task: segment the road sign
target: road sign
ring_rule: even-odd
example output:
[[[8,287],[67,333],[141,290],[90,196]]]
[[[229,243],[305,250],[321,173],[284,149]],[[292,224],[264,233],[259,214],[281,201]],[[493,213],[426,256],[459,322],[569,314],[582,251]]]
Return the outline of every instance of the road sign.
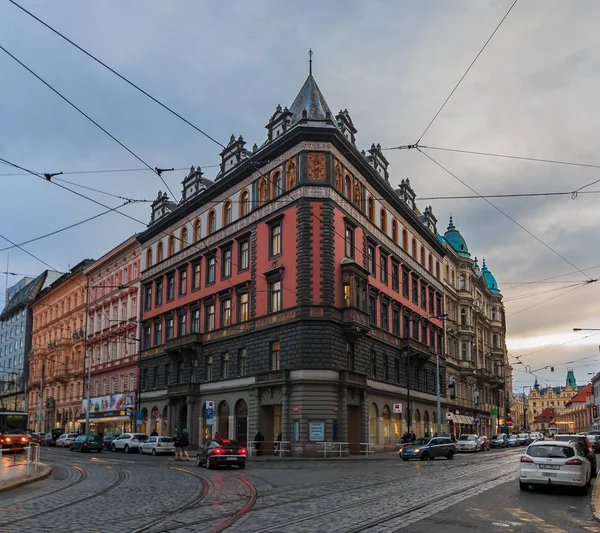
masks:
[[[213,426],[214,422],[214,402],[212,401],[206,401],[205,415],[206,421],[206,426]]]
[[[402,404],[398,403],[394,403],[396,404],[393,404],[393,413],[402,413]]]
[[[492,417],[496,417],[498,416],[498,412],[497,408],[492,408],[490,411],[490,416]]]

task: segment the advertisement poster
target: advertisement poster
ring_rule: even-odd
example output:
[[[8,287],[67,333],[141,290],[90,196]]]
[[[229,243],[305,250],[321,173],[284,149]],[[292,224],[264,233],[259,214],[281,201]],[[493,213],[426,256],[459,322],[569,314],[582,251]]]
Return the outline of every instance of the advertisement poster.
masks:
[[[309,424],[309,441],[313,441],[320,442],[325,441],[325,421],[320,421],[316,422],[312,421]]]
[[[135,392],[128,392],[126,393],[122,393],[90,398],[89,409],[90,414],[113,411],[119,411],[133,406],[135,402]],[[83,400],[82,403],[81,415],[85,416],[88,410],[87,400]]]

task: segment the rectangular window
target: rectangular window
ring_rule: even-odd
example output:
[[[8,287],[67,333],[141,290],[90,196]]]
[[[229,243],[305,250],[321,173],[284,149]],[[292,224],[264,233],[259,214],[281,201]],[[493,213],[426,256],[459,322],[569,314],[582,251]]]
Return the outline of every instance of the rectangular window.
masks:
[[[437,354],[441,356],[443,356],[443,351],[442,336],[443,335],[439,334],[437,336]]]
[[[439,317],[440,316],[442,315],[441,303],[441,299],[440,295],[436,293],[435,298],[436,302],[435,304],[436,306],[435,315]]]
[[[280,345],[279,341],[272,341],[271,344],[271,351],[270,349],[271,357],[270,359],[271,363],[271,371],[276,371],[280,370]]]
[[[418,322],[414,321],[412,323],[412,336],[415,340],[419,340],[419,326]]]
[[[348,370],[353,371],[355,371],[355,362],[354,345],[351,343],[347,343],[346,346],[346,354],[347,358]]]
[[[158,346],[162,344],[162,322],[159,321],[154,323],[154,346]]]
[[[384,377],[384,381],[387,382],[389,381],[389,363],[388,358],[386,354],[384,354],[383,363]]]
[[[399,282],[400,284],[399,277],[400,267],[398,263],[394,260],[392,258],[392,289],[397,292],[399,292]]]
[[[115,377],[113,376],[111,376],[110,381],[110,394],[115,394]]]
[[[163,281],[158,279],[155,283],[156,287],[155,302],[155,306],[159,306],[162,305],[163,291]]]
[[[370,273],[374,276],[375,276],[375,246],[372,245],[368,245],[367,250],[367,268]]]
[[[274,281],[269,282],[269,307],[268,312],[271,313],[279,312],[282,308],[282,283],[281,279],[273,280]]]
[[[159,373],[158,366],[155,366],[153,369],[153,389],[155,390],[159,388]]]
[[[422,324],[421,329],[421,341],[423,344],[427,344],[428,340],[428,329],[426,325],[424,324]]]
[[[200,289],[201,285],[201,267],[199,262],[197,262],[192,265],[192,290],[195,291]]]
[[[412,277],[412,300],[414,304],[418,305],[419,301],[418,282],[418,277],[413,273],[411,277]]]
[[[152,306],[152,285],[150,284],[145,286],[144,293],[144,306],[145,310],[150,310]]]
[[[187,334],[187,317],[185,312],[183,312],[178,315],[178,338]]]
[[[206,321],[206,327],[205,329],[207,332],[215,329],[215,306],[214,304],[210,304],[205,307]]]
[[[207,356],[205,362],[205,381],[212,381],[213,377],[213,361],[212,356]]]
[[[224,352],[221,357],[221,379],[229,379],[229,352]]]
[[[191,332],[194,333],[199,333],[200,331],[200,310],[198,309],[193,309],[191,312]]]
[[[216,275],[216,258],[213,256],[208,256],[207,261],[206,284],[206,285],[210,285],[215,283]]]
[[[174,274],[171,274],[167,276],[167,301],[171,301],[174,299],[175,289],[175,279]]]
[[[173,317],[167,317],[165,320],[165,340],[168,341],[172,339],[174,334],[174,321]]]
[[[231,305],[231,300],[232,299],[229,298],[221,300],[221,327],[226,327],[230,326],[232,322],[231,317],[232,319],[231,312],[232,312]]]
[[[394,307],[392,313],[392,331],[394,335],[399,337],[400,335],[400,313],[399,309]]]
[[[421,308],[426,311],[427,309],[427,288],[426,284],[421,281],[421,299],[420,297],[421,303]]]
[[[430,287],[429,294],[429,298],[428,296],[429,304],[429,314],[433,316],[435,316],[434,298],[434,294]]]
[[[395,381],[396,383],[400,383],[400,361],[397,357],[394,361],[394,375]]]
[[[270,259],[281,255],[282,250],[281,246],[282,230],[281,221],[270,226],[269,233],[270,231],[270,248],[269,253]]]
[[[429,341],[430,351],[434,351],[435,347],[435,341],[436,337],[434,329],[430,329],[430,339]]]
[[[380,309],[381,319],[381,328],[385,331],[389,331],[389,304],[386,302],[382,300],[381,303]]]
[[[384,251],[380,249],[380,278],[382,283],[387,284],[388,282],[388,255]]]
[[[345,257],[354,259],[354,228],[346,224],[345,231]]]
[[[370,375],[371,379],[376,379],[377,365],[376,353],[375,351],[371,351],[370,371]]]
[[[197,359],[193,359],[191,363],[190,376],[190,383],[197,383],[198,371],[198,361]]]
[[[375,326],[377,325],[376,308],[376,298],[370,294],[369,299],[368,309],[369,311],[369,320],[371,325]]]
[[[128,378],[129,387],[128,389],[129,391],[133,391],[134,389],[134,373],[132,372],[130,372]]]
[[[238,271],[245,271],[249,269],[249,253],[250,255],[249,246],[249,239],[245,239],[239,242],[239,250]]]
[[[246,372],[247,356],[246,348],[242,348],[238,350],[238,376],[240,377],[244,377],[246,376]]]
[[[179,271],[179,295],[185,295],[187,292],[187,266],[186,268]]]
[[[244,322],[249,320],[249,293],[239,293],[238,298],[239,322]]]
[[[231,277],[232,273],[232,250],[230,246],[222,249],[222,255],[221,274],[222,280]]]
[[[145,325],[143,331],[143,345],[144,349],[149,349],[151,346],[151,326],[149,325]]]
[[[148,388],[148,369],[143,369],[142,374],[142,390],[147,390]]]

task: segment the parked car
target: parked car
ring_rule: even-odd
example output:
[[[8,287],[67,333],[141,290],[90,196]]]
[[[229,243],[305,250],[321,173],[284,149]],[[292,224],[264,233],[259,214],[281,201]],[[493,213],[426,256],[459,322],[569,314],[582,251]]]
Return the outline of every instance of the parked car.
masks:
[[[590,442],[592,446],[594,453],[599,453],[600,451],[600,435],[596,434],[588,434],[588,439]]]
[[[597,474],[597,466],[596,457],[591,444],[587,437],[582,435],[556,435],[555,438],[555,442],[571,442],[580,446],[586,458],[590,461],[592,470],[591,471],[591,477],[595,478]]]
[[[478,439],[478,435],[474,434],[463,434],[458,438],[456,445],[456,450],[459,452],[476,452],[481,451],[481,444]]]
[[[44,435],[35,432],[28,435],[30,443],[35,444],[41,445],[44,437]]]
[[[540,440],[544,440],[544,436],[542,433],[538,432],[534,432],[530,433],[530,438],[532,442],[534,442]]]
[[[530,435],[527,433],[522,433],[518,434],[518,443],[519,445],[523,445],[525,446],[530,444],[531,442]]]
[[[106,449],[110,449],[110,445],[118,436],[118,435],[108,433],[110,434],[107,434],[103,435],[102,440]]]
[[[111,442],[110,449],[112,452],[121,451],[128,453],[131,451],[137,451],[138,448],[141,442],[143,442],[149,437],[145,434],[137,433],[123,433]]]
[[[79,435],[76,433],[63,433],[63,434],[59,436],[56,440],[56,446],[59,447],[68,447],[72,441],[78,437]]]
[[[491,443],[490,439],[486,436],[480,436],[479,439],[481,446],[482,451],[489,451],[491,448]]]
[[[46,433],[42,439],[41,445],[44,446],[56,446],[56,442],[52,434],[53,433]]]
[[[140,454],[149,453],[153,455],[170,453],[168,454],[174,454],[176,450],[175,449],[174,439],[172,437],[160,436],[150,436],[138,446]]]
[[[508,439],[508,446],[511,447],[517,447],[518,445],[518,436],[516,435],[510,435]]]
[[[565,485],[579,488],[581,494],[587,494],[592,475],[592,466],[580,446],[572,442],[554,441],[539,441],[531,444],[520,458],[519,473],[519,489],[526,491],[532,485]]]
[[[229,469],[232,465],[237,465],[240,469],[244,469],[246,465],[247,455],[247,449],[235,441],[228,439],[214,439],[207,441],[199,447],[197,454],[197,466],[204,466],[209,469],[222,465],[226,465]]]
[[[93,451],[102,452],[104,446],[103,443],[98,436],[90,435],[80,435],[70,443],[69,447],[70,451],[90,452]]]
[[[428,438],[419,438],[411,443],[405,444],[399,451],[399,456],[403,461],[407,461],[411,459],[432,460],[438,457],[444,457],[451,461],[456,451],[456,446],[450,437],[438,437]]]
[[[508,446],[508,437],[505,433],[501,433],[493,436],[491,440],[491,446],[497,448],[507,448]]]

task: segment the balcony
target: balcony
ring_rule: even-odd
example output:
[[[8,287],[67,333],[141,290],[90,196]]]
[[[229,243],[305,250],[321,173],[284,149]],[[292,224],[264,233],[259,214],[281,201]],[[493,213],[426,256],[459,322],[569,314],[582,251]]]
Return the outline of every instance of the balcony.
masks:
[[[340,371],[340,381],[352,384],[362,385],[366,385],[366,376],[363,374],[359,374],[354,372],[348,371]]]
[[[474,361],[469,361],[461,360],[457,362],[459,366],[461,375],[473,375],[475,370],[475,365]]]
[[[369,317],[368,313],[360,309],[353,307],[346,307],[342,309],[342,318],[344,334],[351,340],[356,340],[366,335],[370,331],[371,327],[369,321]]]
[[[277,371],[271,371],[266,373],[258,374],[256,376],[256,383],[262,383],[260,384],[271,383],[280,383],[285,381],[288,377],[287,372],[282,370]]]
[[[55,380],[62,383],[66,383],[69,379],[69,375],[66,367],[63,366],[62,368],[59,368],[53,372],[52,377]]]
[[[200,391],[200,383],[188,383],[186,384],[181,384],[169,386],[167,388],[167,396],[179,396],[193,394],[198,394]]]
[[[493,346],[490,350],[492,357],[494,357],[499,358],[497,357],[503,358],[504,354],[504,350],[503,347],[499,346]]]
[[[201,345],[202,339],[202,335],[197,333],[192,333],[186,335],[174,338],[166,342],[165,347],[165,352],[174,351],[178,351],[187,348],[192,348]]]

